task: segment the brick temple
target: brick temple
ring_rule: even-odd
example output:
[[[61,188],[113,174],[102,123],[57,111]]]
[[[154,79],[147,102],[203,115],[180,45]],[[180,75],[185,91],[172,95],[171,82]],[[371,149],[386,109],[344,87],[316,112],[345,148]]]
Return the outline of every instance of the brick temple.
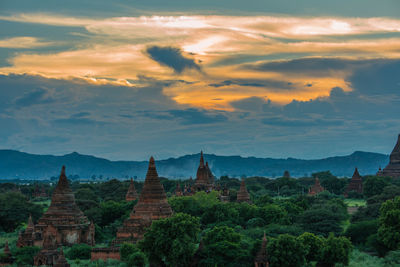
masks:
[[[43,244],[42,248],[39,252],[34,258],[34,266],[41,266],[45,265],[48,266],[67,267],[71,266],[67,262],[62,251],[62,247],[58,250],[59,245],[57,241],[58,230],[52,225],[48,225],[43,234]]]
[[[382,176],[387,176],[395,178],[400,178],[400,134],[399,134],[397,142],[393,150],[390,155],[390,160],[388,165],[384,168],[380,174]]]
[[[310,187],[309,190],[308,194],[313,196],[314,195],[315,195],[324,191],[325,190],[324,187],[321,186],[318,176],[317,178],[316,176],[315,180],[315,184]]]
[[[70,188],[65,172],[65,167],[63,165],[58,183],[53,193],[50,206],[48,209],[38,221],[36,225],[33,225],[32,218],[30,217],[28,222],[28,226],[24,233],[21,233],[17,242],[18,246],[20,247],[33,245],[42,247],[44,242],[44,235],[50,225],[55,229],[54,235],[55,241],[57,245],[69,246],[80,243],[85,243],[93,246],[95,243],[94,235],[95,233],[94,224],[89,222],[88,218],[83,213],[76,204],[73,192]]]
[[[256,256],[254,264],[255,267],[269,267],[269,262],[267,250],[267,241],[266,236],[264,231],[264,234],[261,247],[259,251]]]
[[[118,230],[115,242],[116,244],[120,244],[124,242],[135,242],[143,238],[143,236],[146,230],[151,224],[153,220],[155,220],[168,217],[172,215],[172,209],[167,201],[167,197],[162,184],[160,182],[156,168],[155,162],[153,156],[150,159],[145,181],[138,202],[135,206],[128,219],[124,223],[122,227]]]
[[[250,196],[248,192],[246,186],[245,181],[246,180],[242,179],[239,191],[237,193],[237,202],[244,202],[251,203]]]
[[[200,161],[199,166],[197,170],[195,182],[193,187],[193,191],[197,192],[200,191],[204,191],[209,192],[214,189],[214,177],[208,165],[208,162],[205,163],[204,160],[203,152],[201,150]]]
[[[183,196],[183,192],[181,187],[179,183],[177,183],[175,191],[175,195],[178,196]]]
[[[126,197],[126,201],[133,201],[137,199],[138,199],[138,195],[134,185],[133,179],[131,177],[130,184],[130,185],[127,192]]]
[[[363,186],[362,179],[359,173],[357,168],[356,167],[350,182],[347,187],[345,191],[344,196],[347,197],[350,192],[356,192],[360,194],[364,193],[363,192]]]

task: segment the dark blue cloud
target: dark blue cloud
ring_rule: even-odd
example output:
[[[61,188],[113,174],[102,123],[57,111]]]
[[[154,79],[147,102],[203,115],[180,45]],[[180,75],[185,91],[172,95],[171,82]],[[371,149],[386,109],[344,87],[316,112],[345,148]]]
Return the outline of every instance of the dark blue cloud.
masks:
[[[25,107],[40,104],[45,104],[54,103],[56,100],[50,96],[49,95],[46,89],[39,88],[35,90],[30,92],[25,93],[24,95],[16,99],[15,100],[15,104],[20,107]]]
[[[169,47],[151,46],[153,47],[148,47],[146,51],[152,59],[163,65],[173,69],[176,73],[180,73],[187,69],[194,69],[200,71],[200,66],[196,64],[193,59],[187,58],[182,55],[182,51],[178,48],[173,47]]]
[[[227,121],[228,119],[226,116],[220,113],[212,112],[191,108],[187,109],[181,110],[171,110],[167,111],[170,115],[174,117],[179,119],[184,124],[211,124],[223,122]]]
[[[274,80],[266,79],[237,79],[235,80],[226,80],[222,82],[209,84],[209,86],[216,87],[216,88],[226,86],[235,85],[247,87],[259,87],[268,88],[275,89],[273,88],[288,90],[295,89],[295,88],[292,83],[285,81]]]

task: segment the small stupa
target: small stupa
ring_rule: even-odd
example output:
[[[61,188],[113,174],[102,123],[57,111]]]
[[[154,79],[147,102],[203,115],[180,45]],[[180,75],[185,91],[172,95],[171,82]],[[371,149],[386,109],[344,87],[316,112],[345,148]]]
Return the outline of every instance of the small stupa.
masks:
[[[31,214],[28,219],[28,223],[26,229],[22,232],[20,232],[18,238],[17,243],[17,247],[21,248],[22,247],[29,246],[33,246],[34,244],[34,226]]]
[[[242,179],[239,191],[237,193],[237,202],[244,202],[251,203],[250,196],[248,192],[246,186],[245,181],[246,180]]]
[[[344,194],[346,198],[347,197],[348,197],[349,192],[356,192],[360,194],[364,193],[363,192],[363,186],[362,179],[359,173],[357,168],[356,167],[350,182],[347,187]]]
[[[138,199],[138,195],[134,185],[133,179],[131,177],[130,184],[130,185],[127,192],[126,197],[126,201],[133,201],[137,199]]]
[[[181,187],[179,183],[177,183],[175,191],[175,195],[178,196],[183,196],[183,193]]]
[[[319,178],[317,176],[315,179],[315,184],[309,188],[309,190],[308,194],[313,196],[314,195],[315,195],[324,191],[325,189],[320,184]]]
[[[264,231],[264,234],[261,247],[259,251],[256,256],[254,264],[255,267],[269,267],[269,262],[267,250],[267,241],[266,236]]]

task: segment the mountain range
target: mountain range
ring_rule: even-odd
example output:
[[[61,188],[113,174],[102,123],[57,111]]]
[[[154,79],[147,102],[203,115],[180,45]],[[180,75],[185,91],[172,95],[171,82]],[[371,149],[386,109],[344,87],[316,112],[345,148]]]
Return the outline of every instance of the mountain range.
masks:
[[[339,156],[313,160],[305,160],[292,158],[282,159],[230,156],[220,156],[212,154],[204,154],[214,175],[218,177],[225,175],[232,177],[251,176],[281,177],[286,169],[294,177],[300,177],[316,172],[330,170],[335,176],[351,176],[356,166],[362,175],[375,174],[380,166],[385,167],[389,160],[389,156],[384,154],[356,151],[350,155],[344,156]],[[148,161],[113,161],[88,155],[83,155],[75,152],[61,156],[31,154],[12,150],[0,150],[0,179],[46,179],[58,176],[62,165],[67,165],[67,175],[76,175],[84,179],[94,176],[106,178],[110,177],[121,178],[136,177],[140,180],[145,178]],[[157,169],[160,176],[170,178],[184,178],[195,177],[199,162],[200,154],[193,154],[172,158],[156,161]]]

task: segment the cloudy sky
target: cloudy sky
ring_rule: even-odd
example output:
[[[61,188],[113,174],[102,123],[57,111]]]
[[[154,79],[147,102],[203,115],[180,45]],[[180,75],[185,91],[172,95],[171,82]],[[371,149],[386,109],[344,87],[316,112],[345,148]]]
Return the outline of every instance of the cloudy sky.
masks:
[[[64,154],[74,151],[113,159],[142,160],[151,155],[161,158],[197,153],[202,149],[207,153],[244,156],[314,158],[349,154],[356,150],[390,153],[400,131],[400,2],[396,0],[279,1],[251,0],[190,1],[186,0],[107,1],[71,0],[62,2],[51,0],[1,0],[0,6],[0,149],[15,149],[31,153]]]

